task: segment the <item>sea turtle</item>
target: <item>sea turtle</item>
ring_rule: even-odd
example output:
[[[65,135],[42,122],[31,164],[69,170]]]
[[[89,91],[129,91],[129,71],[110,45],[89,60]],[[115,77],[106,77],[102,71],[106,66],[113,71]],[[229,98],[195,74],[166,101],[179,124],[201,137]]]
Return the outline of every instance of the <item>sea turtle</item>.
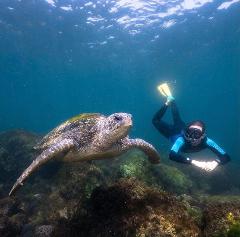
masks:
[[[129,131],[132,126],[132,118],[131,114],[123,113],[115,113],[107,116],[97,113],[84,113],[69,119],[54,129],[49,133],[37,144],[35,148],[41,151],[40,154],[22,174],[17,180],[8,195],[12,195],[18,187],[22,186],[24,181],[38,168],[49,161],[57,158],[67,162],[92,160],[110,158],[115,157],[132,148],[137,148],[143,151],[147,155],[150,162],[153,163],[159,163],[159,155],[155,148],[152,145],[141,139],[129,139],[128,135]]]

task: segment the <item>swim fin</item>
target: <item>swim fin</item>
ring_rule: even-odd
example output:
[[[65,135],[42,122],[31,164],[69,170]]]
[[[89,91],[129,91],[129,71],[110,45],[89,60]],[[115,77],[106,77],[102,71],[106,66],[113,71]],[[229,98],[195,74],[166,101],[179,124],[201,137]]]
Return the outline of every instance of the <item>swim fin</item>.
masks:
[[[159,85],[157,88],[161,94],[165,97],[167,97],[171,96],[172,98],[172,94],[169,87],[167,83],[162,83],[164,84]]]

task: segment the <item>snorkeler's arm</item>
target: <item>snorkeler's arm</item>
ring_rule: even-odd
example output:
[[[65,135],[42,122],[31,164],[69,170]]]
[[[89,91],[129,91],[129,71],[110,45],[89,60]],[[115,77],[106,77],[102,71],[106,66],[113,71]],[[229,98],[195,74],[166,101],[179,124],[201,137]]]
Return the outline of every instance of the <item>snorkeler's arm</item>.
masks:
[[[229,155],[219,146],[212,140],[208,138],[206,140],[206,144],[208,148],[212,150],[218,157],[216,160],[219,164],[225,164],[229,162],[231,160]]]
[[[169,158],[174,161],[182,163],[191,164],[191,159],[180,154],[181,149],[185,143],[183,137],[179,137],[175,142],[172,147],[169,155]]]

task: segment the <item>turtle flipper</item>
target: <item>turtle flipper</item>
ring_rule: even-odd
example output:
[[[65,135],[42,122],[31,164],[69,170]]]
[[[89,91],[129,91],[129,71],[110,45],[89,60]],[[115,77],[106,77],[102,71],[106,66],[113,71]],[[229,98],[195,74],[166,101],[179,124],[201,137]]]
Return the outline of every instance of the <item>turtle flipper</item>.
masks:
[[[42,152],[31,164],[22,174],[17,180],[15,184],[13,186],[10,192],[9,191],[9,196],[11,196],[19,187],[23,186],[23,182],[37,169],[45,163],[54,158],[59,154],[63,152],[63,153],[69,151],[73,146],[74,148],[75,144],[73,140],[69,139],[63,139],[62,141],[58,143],[53,145],[47,149]]]
[[[148,156],[149,162],[151,162],[153,164],[158,164],[160,161],[160,156],[156,149],[149,143],[141,139],[126,139],[124,142],[126,146],[130,149],[132,148],[136,148],[141,150]]]

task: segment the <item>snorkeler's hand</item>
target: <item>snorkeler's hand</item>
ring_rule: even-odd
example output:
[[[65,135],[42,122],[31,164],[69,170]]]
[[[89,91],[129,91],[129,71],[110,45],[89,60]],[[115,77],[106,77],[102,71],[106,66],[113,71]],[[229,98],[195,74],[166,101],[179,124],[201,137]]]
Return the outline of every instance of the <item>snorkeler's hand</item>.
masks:
[[[171,104],[171,102],[175,100],[176,99],[172,96],[168,96],[167,99],[166,103],[165,103],[167,106]]]

